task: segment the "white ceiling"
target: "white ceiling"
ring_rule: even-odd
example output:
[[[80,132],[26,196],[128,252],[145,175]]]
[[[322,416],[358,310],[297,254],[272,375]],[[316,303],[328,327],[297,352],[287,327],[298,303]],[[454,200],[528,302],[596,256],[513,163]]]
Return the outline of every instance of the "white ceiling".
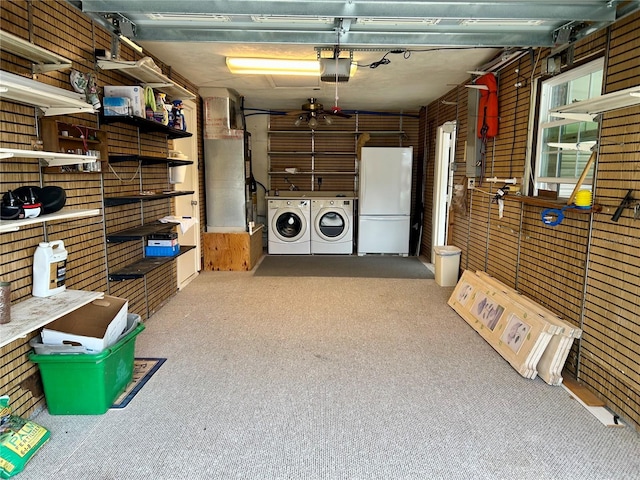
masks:
[[[68,0],[107,27],[123,33],[199,87],[220,87],[234,89],[245,97],[245,107],[265,109],[297,109],[310,97],[317,97],[327,108],[335,104],[336,84],[303,77],[273,77],[262,75],[232,75],[224,64],[226,56],[277,58],[316,59],[319,48],[323,57],[330,56],[338,44],[342,55],[351,51],[360,68],[347,82],[338,83],[338,105],[345,110],[417,110],[471,77],[468,71],[481,69],[491,60],[501,57],[505,51],[524,51],[531,47],[557,47],[583,37],[640,8],[640,2],[608,0],[542,0],[527,2],[507,0],[449,1],[335,0],[314,0],[305,2],[293,0],[252,1],[240,0],[145,0]],[[371,68],[364,66],[382,59],[386,55],[390,63]],[[302,79],[306,86],[293,86],[289,81]],[[391,50],[403,50],[405,53],[387,53]]]
[[[311,46],[277,45],[235,45],[208,43],[145,42],[139,42],[144,48],[201,87],[219,87],[232,88],[244,96],[246,107],[268,109],[297,109],[310,97],[315,97],[328,108],[334,105],[336,84],[324,82],[312,77],[279,77],[264,75],[233,75],[228,70],[225,63],[226,56],[316,59],[316,53]],[[416,110],[450,90],[452,84],[462,83],[470,77],[466,70],[474,70],[496,54],[496,49],[471,49],[459,51],[440,51],[413,53],[406,59],[400,54],[388,55],[392,63],[374,68],[360,67],[352,78],[345,82],[338,82],[338,105],[344,110]],[[386,52],[354,52],[354,59],[360,65],[378,61]],[[303,87],[278,87],[274,85],[291,84],[314,85]]]

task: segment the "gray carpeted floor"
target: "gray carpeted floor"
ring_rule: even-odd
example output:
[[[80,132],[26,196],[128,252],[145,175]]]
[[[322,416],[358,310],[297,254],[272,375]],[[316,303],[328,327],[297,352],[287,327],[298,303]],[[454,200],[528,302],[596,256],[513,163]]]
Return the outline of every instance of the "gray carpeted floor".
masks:
[[[417,257],[407,257],[384,255],[367,255],[363,256],[347,255],[268,255],[263,258],[255,273],[256,276],[304,276],[327,277],[354,277],[377,278],[422,279],[434,279],[433,272]]]
[[[640,436],[631,428],[606,428],[561,388],[522,378],[445,303],[453,288],[439,288],[433,280],[306,277],[259,277],[250,272],[204,272],[149,320],[136,345],[136,356],[167,357],[167,361],[126,408],[97,416],[50,416],[45,410],[33,418],[52,431],[51,440],[32,460],[19,480],[58,478],[68,480],[189,479],[306,480],[545,479],[612,480],[637,479],[640,468]]]

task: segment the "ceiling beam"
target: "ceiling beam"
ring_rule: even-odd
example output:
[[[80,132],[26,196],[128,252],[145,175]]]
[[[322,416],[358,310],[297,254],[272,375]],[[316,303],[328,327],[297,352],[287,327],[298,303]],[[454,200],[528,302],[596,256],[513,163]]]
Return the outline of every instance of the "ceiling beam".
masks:
[[[575,21],[601,21],[613,22],[616,18],[616,1],[594,0],[579,1],[539,0],[535,2],[482,0],[476,1],[451,0],[441,1],[340,0],[284,1],[280,0],[262,1],[232,0],[163,0],[143,1],[121,0],[82,0],[81,5],[84,12],[93,13],[117,12],[125,16],[132,14],[140,15],[152,12],[170,14],[197,14],[212,13],[231,16],[238,15],[244,16],[257,15],[357,18],[373,17],[386,18],[431,18],[454,19],[538,19],[554,21],[565,19]]]
[[[508,47],[553,46],[553,38],[548,32],[534,33],[526,31],[502,31],[490,32],[486,31],[450,32],[445,31],[401,32],[361,32],[352,30],[340,35],[340,43],[343,47],[370,46],[448,46],[471,47]],[[285,44],[330,45],[337,43],[335,31],[303,31],[261,30],[248,31],[243,29],[225,28],[210,29],[200,28],[195,29],[175,27],[170,29],[162,28],[148,28],[144,26],[138,26],[135,40],[146,41],[191,42],[208,42],[250,44],[250,43]]]

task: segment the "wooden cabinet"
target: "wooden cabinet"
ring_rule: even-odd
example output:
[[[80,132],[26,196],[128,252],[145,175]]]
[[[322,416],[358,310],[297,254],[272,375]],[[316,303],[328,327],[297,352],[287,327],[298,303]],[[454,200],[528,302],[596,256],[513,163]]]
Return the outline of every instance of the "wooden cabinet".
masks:
[[[107,138],[106,133],[94,128],[83,125],[66,123],[50,118],[42,118],[41,123],[43,147],[46,151],[84,156],[96,156],[97,162],[80,163],[53,167],[47,167],[47,173],[66,172],[101,172],[106,163],[108,157]]]

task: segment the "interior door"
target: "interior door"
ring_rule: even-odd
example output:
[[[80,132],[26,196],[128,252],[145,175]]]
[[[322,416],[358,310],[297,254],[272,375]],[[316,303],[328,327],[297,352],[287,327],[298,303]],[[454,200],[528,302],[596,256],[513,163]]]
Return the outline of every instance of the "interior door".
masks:
[[[194,134],[190,138],[174,139],[174,149],[181,151],[193,164],[187,166],[183,182],[176,185],[176,190],[194,191],[194,194],[175,197],[176,216],[183,217],[190,217],[196,219],[197,223],[186,231],[183,234],[178,226],[178,238],[180,245],[191,245],[197,247],[177,258],[177,281],[179,290],[183,288],[196,277],[201,268],[200,223],[198,203],[199,193],[198,170],[198,138],[196,114],[196,105],[191,101],[183,101],[183,111],[188,131]]]
[[[434,196],[432,218],[432,246],[442,246],[446,245],[447,239],[447,230],[448,208],[451,201],[451,190],[450,181],[452,180],[451,169],[451,165],[455,157],[456,122],[452,121],[444,124],[438,127],[436,139],[436,153],[434,177]],[[436,258],[432,250],[432,260]]]

